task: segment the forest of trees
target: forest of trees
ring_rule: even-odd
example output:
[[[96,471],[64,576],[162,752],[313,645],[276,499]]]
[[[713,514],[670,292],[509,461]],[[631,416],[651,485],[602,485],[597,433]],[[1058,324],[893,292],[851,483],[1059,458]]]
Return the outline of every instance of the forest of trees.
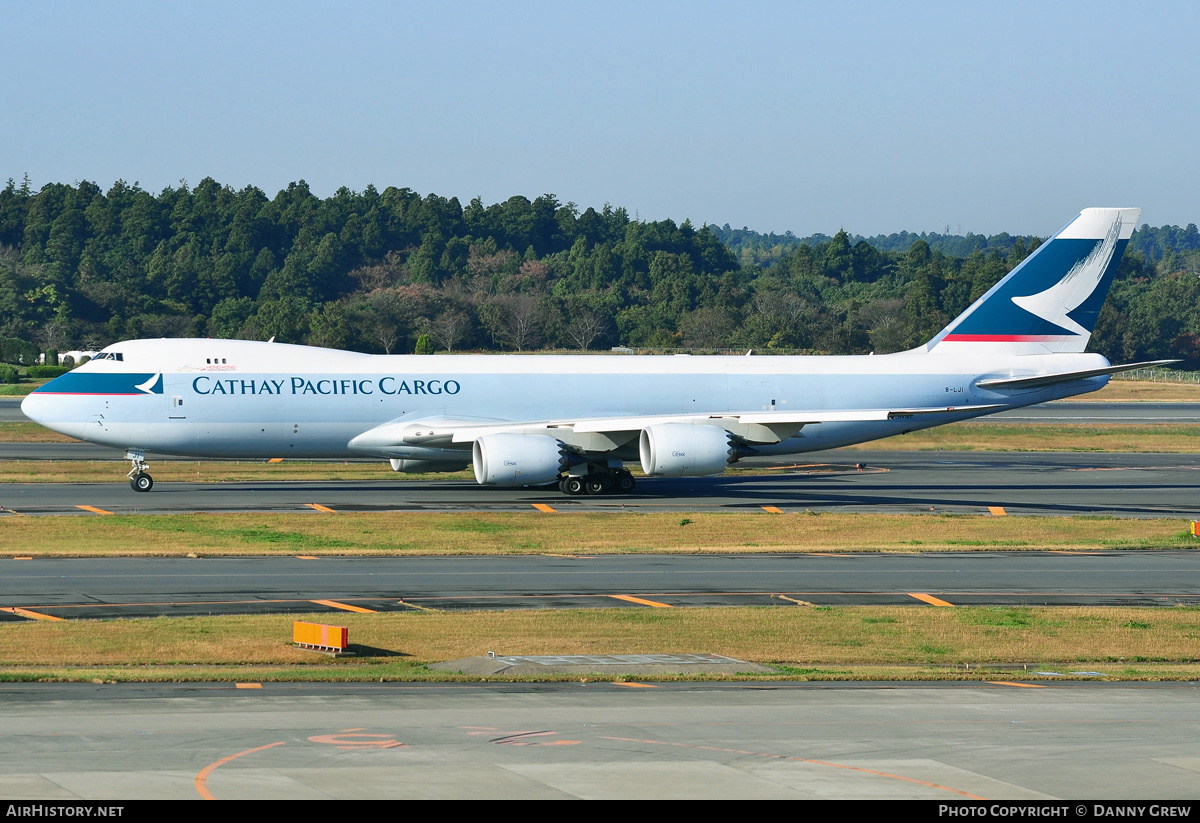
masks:
[[[550,194],[487,205],[392,187],[316,197],[302,180],[270,198],[257,187],[235,190],[207,178],[192,188],[182,182],[155,194],[119,181],[105,193],[95,183],[49,184],[36,191],[11,179],[0,193],[0,337],[35,342],[43,349],[96,348],[128,337],[195,336],[266,339],[375,352],[412,352],[423,334],[436,350],[598,349],[613,346],[843,353],[890,352],[921,344],[1038,246],[1037,237],[899,233],[880,237],[761,235],[747,229],[633,220],[624,208],[581,209]],[[1192,226],[1141,227],[1134,235],[1090,347],[1116,361],[1178,357],[1200,366],[1200,233]]]

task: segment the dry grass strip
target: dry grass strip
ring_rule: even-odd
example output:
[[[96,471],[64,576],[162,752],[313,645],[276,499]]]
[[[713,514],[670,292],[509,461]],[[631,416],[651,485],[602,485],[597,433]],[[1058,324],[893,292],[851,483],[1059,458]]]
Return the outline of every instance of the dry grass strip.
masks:
[[[1192,383],[1169,383],[1150,381],[1112,380],[1106,387],[1097,392],[1066,399],[1070,402],[1200,402],[1200,384]]]
[[[502,655],[714,653],[782,667],[789,676],[809,675],[816,666],[920,666],[958,669],[964,666],[1043,665],[1074,669],[1105,666],[1105,675],[1152,663],[1197,666],[1200,609],[1079,607],[1039,608],[818,607],[784,606],[734,608],[620,609],[433,613],[415,612],[368,615],[238,616],[8,624],[0,634],[0,678],[20,667],[126,667],[227,666],[238,668],[227,677],[243,677],[242,666],[318,667],[333,679],[380,676],[388,665],[396,676],[419,664],[484,655],[490,650]],[[333,660],[294,648],[289,641],[295,618],[345,625],[359,657]]]
[[[990,422],[985,419],[952,424],[847,447],[847,451],[866,449],[901,451],[947,450],[954,451],[1071,452],[1155,453],[1200,453],[1200,424],[1112,424],[1004,423]]]
[[[407,512],[322,514],[316,513],[261,513],[70,517],[6,517],[0,527],[0,557],[19,555],[47,556],[312,555],[430,555],[811,552],[1160,549],[1197,547],[1187,521],[1171,519],[1142,520],[1094,517],[1042,517],[1030,518],[925,514],[891,515],[836,513],[770,515],[763,513],[690,513],[685,519],[673,513],[564,513],[550,517],[531,510],[527,513],[441,513]]]

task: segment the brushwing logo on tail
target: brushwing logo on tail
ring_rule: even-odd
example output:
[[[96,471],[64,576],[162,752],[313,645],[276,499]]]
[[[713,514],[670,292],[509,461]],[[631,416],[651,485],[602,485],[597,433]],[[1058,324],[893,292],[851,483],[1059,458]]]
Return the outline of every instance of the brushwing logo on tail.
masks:
[[[1015,296],[1010,299],[1017,306],[1046,321],[1078,335],[1090,335],[1091,331],[1068,316],[1089,298],[1100,283],[1114,256],[1122,230],[1122,220],[1118,217],[1113,223],[1104,239],[1098,242],[1088,256],[1074,265],[1061,280],[1049,288],[1039,293],[1026,296]]]
[[[1140,210],[1134,209],[1087,208],[1010,272],[930,342],[926,350],[950,351],[954,346],[965,343],[1012,344],[1011,353],[1084,352]]]

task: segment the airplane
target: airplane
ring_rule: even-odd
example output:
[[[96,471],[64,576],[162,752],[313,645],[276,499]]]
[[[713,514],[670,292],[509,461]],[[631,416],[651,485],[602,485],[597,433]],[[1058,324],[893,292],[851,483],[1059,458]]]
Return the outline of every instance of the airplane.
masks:
[[[374,355],[281,343],[215,339],[130,340],[106,347],[91,361],[39,387],[22,402],[22,412],[41,425],[78,439],[126,450],[131,488],[144,493],[154,487],[145,454],[235,458],[381,458],[399,472],[442,472],[472,467],[478,484],[511,487],[557,485],[564,494],[629,494],[637,483],[627,464],[639,464],[646,477],[714,476],[747,455],[789,455],[850,445],[1097,390],[1118,372],[1177,360],[1112,365],[1101,355],[1084,351],[1141,209],[1090,208],[1084,210],[922,347],[892,354],[843,356]]]

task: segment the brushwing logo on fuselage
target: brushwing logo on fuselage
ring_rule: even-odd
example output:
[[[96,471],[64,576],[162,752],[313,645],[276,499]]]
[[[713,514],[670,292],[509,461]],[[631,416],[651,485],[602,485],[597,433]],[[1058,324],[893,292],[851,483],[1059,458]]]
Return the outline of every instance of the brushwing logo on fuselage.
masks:
[[[143,383],[136,385],[135,388],[147,394],[163,394],[163,378],[161,373],[153,375]]]

